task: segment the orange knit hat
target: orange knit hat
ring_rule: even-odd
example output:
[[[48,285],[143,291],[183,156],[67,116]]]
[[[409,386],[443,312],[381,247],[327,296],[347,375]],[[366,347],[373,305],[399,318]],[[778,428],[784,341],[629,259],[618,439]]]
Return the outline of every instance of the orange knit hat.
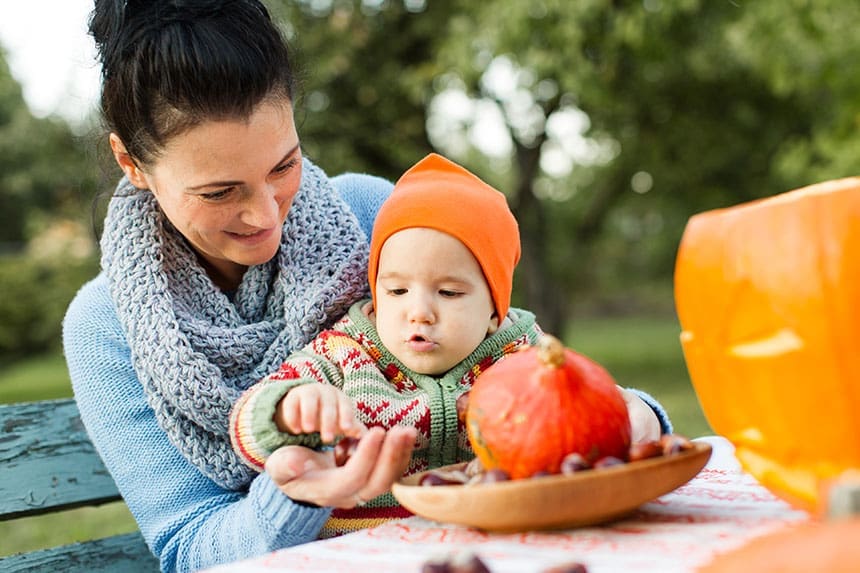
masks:
[[[510,210],[504,195],[461,166],[437,154],[430,154],[411,168],[398,180],[390,197],[384,202],[376,218],[371,241],[368,273],[371,292],[376,301],[376,284],[379,256],[384,243],[392,234],[405,229],[419,227],[430,228],[449,234],[464,243],[478,261],[488,284],[501,323],[510,307],[513,274],[520,257],[520,238],[517,222]]]

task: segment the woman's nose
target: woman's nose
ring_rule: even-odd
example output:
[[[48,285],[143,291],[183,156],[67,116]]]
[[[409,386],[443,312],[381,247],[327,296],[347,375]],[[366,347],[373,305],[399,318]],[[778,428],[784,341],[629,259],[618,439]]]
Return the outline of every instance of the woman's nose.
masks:
[[[243,215],[243,222],[261,229],[274,227],[280,224],[280,209],[281,201],[276,188],[268,185],[253,190],[247,202],[245,203]]]

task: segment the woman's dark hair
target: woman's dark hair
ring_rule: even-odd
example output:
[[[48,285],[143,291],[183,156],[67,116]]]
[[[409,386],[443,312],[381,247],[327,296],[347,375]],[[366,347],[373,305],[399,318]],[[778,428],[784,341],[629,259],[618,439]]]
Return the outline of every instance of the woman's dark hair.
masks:
[[[102,66],[101,110],[108,129],[118,135],[133,158],[144,164],[152,162],[171,138],[205,121],[249,117],[258,104],[268,97],[282,97],[292,100],[294,76],[288,47],[265,7],[257,0],[97,0],[89,22],[89,30],[97,45]]]

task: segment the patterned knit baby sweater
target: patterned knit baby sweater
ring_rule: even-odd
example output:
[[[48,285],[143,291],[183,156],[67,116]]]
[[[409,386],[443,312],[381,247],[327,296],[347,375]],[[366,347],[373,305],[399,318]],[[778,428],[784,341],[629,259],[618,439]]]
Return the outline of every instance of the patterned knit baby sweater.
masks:
[[[189,573],[219,564],[248,558],[317,539],[319,530],[331,514],[331,508],[319,508],[294,502],[280,491],[266,473],[257,474],[247,491],[229,490],[219,486],[190,463],[169,439],[147,402],[142,385],[133,367],[129,349],[105,275],[101,274],[82,288],[69,307],[63,325],[64,349],[77,404],[86,429],[154,554],[160,559],[162,571],[166,573]],[[370,235],[376,212],[391,190],[392,184],[385,180],[364,175],[350,174],[331,178],[336,188],[358,218],[365,235]]]
[[[319,434],[297,435],[280,432],[272,421],[276,404],[291,388],[303,383],[320,382],[337,386],[355,401],[360,420],[369,427],[379,426],[387,429],[396,425],[410,425],[418,430],[415,447],[406,475],[427,469],[469,460],[474,457],[464,426],[457,418],[456,399],[470,389],[476,377],[492,364],[526,345],[535,343],[541,332],[530,312],[512,308],[508,315],[512,323],[484,340],[464,361],[440,377],[421,375],[406,368],[380,342],[375,327],[362,310],[365,301],[353,305],[345,317],[298,352],[289,357],[278,370],[248,390],[233,407],[230,425],[231,438],[236,450],[247,464],[261,472],[266,458],[278,447],[290,444],[319,445]],[[361,507],[346,510],[335,509],[320,533],[320,537],[329,537],[411,515],[387,492]]]

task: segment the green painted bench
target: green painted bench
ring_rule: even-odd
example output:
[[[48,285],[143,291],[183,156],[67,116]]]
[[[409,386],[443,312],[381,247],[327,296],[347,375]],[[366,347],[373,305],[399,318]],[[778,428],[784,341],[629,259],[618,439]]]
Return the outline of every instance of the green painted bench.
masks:
[[[90,442],[81,422],[74,399],[65,399],[0,405],[0,522],[30,516],[59,512],[83,506],[94,506],[122,499],[113,481]],[[7,556],[0,558],[0,571],[7,573],[23,571],[76,573],[119,572],[158,572],[158,563],[138,532]]]

